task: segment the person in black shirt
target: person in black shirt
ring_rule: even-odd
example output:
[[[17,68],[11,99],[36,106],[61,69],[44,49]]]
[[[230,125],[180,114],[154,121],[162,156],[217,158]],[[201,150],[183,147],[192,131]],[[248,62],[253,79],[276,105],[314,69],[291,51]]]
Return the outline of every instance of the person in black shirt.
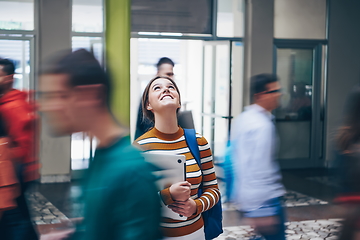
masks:
[[[143,115],[142,106],[141,102],[140,101],[138,112],[136,127],[135,138],[136,139],[142,135],[155,125]],[[157,76],[165,76],[170,78],[173,79],[174,75],[173,69],[175,65],[173,61],[169,58],[165,57],[161,57],[156,65],[157,69]]]

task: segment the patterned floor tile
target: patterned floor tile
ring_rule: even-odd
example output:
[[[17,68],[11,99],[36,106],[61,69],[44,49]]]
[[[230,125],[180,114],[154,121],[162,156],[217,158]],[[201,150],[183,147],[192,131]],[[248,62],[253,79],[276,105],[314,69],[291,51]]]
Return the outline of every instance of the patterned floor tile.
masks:
[[[290,222],[286,223],[287,227],[286,234],[288,240],[296,239],[311,240],[321,240],[325,239],[327,240],[336,239],[339,233],[341,226],[341,219],[328,219],[326,220],[315,220],[294,222]],[[249,240],[256,235],[253,229],[249,226],[238,226],[234,227],[224,227],[224,233],[219,236],[216,240],[238,240],[236,239]]]
[[[296,192],[295,191],[287,190],[286,194],[284,195],[283,202],[284,206],[289,207],[309,206],[312,205],[319,205],[328,204],[328,202]],[[226,202],[223,206],[223,210],[226,211],[231,211],[235,210],[235,207],[231,204]]]
[[[38,192],[33,192],[26,194],[27,200],[28,200],[30,213],[32,217],[34,224],[38,225],[59,223],[63,220],[68,220],[68,218],[62,213],[52,204],[40,193]]]

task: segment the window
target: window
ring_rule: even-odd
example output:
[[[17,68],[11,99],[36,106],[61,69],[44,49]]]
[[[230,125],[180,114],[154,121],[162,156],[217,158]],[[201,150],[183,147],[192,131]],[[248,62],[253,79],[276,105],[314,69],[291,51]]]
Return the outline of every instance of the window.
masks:
[[[104,14],[103,7],[103,0],[73,0],[72,17],[72,32],[103,32],[104,26],[103,28],[104,23],[103,18]]]
[[[83,48],[93,53],[102,66],[104,62],[104,51],[103,47],[104,35],[103,31],[104,29],[104,24],[103,17],[104,15],[103,0],[73,0],[72,17],[72,49],[75,50]],[[92,158],[93,157],[97,139],[84,132],[76,133],[71,135],[71,170],[78,170],[87,169]],[[73,175],[76,179],[79,176]]]
[[[9,30],[34,30],[34,0],[7,0],[5,1],[0,1],[0,29]]]
[[[13,87],[20,90],[25,90],[30,88],[30,40],[0,40],[0,58],[7,58],[13,61],[15,65],[14,83]]]
[[[245,5],[244,0],[222,0],[218,1],[217,12],[217,37],[244,37],[244,21]]]

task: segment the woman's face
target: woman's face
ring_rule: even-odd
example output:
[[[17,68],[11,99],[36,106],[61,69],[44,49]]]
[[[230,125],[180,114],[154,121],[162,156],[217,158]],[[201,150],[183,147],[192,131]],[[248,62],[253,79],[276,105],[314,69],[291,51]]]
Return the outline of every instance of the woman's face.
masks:
[[[149,110],[153,112],[159,112],[163,110],[176,109],[180,108],[180,105],[179,94],[174,85],[170,80],[162,78],[159,78],[152,82],[149,89],[147,108],[147,110]]]

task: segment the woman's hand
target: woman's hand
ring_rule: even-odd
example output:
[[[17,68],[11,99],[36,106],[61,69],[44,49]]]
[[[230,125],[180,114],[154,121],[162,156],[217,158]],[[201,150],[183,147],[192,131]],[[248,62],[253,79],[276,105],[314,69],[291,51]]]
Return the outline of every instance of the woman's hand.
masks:
[[[197,210],[196,203],[193,199],[189,198],[187,201],[183,201],[183,202],[178,201],[168,206],[174,212],[184,216],[189,217],[193,215],[196,211]]]
[[[174,201],[186,201],[190,198],[191,188],[190,190],[191,185],[189,182],[185,181],[181,182],[179,182],[171,185],[170,188],[170,192],[171,196]]]

